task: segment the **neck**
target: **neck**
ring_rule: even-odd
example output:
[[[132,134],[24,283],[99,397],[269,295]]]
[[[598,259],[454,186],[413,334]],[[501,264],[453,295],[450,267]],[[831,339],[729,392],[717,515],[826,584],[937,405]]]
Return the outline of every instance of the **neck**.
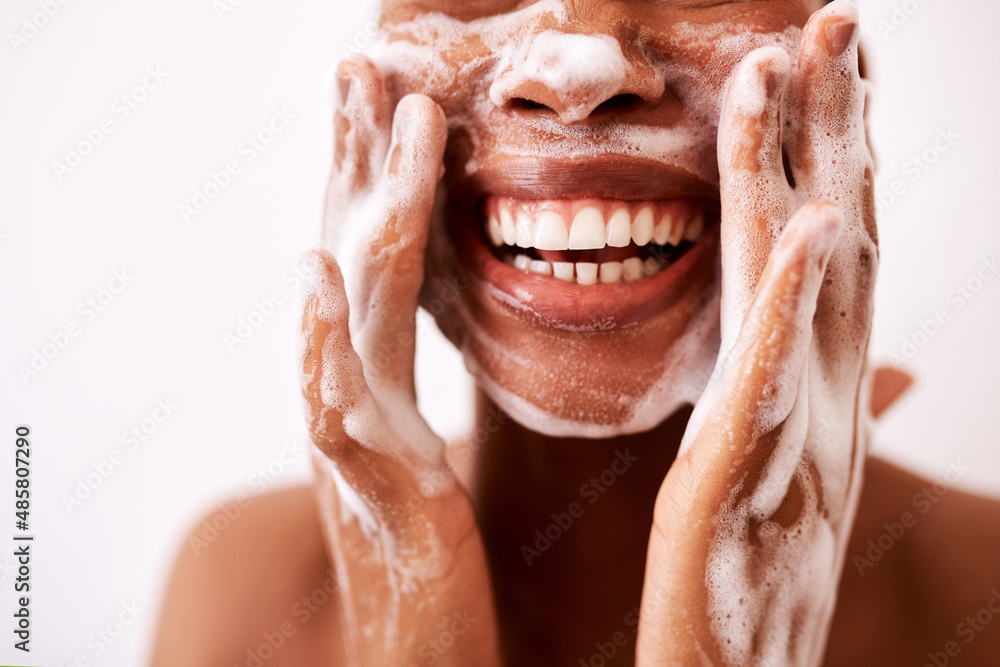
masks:
[[[690,411],[683,409],[651,432],[602,440],[546,437],[516,424],[480,392],[477,401],[477,423],[489,437],[480,447],[472,489],[492,575],[501,633],[507,664],[582,664],[587,665],[603,644],[607,665],[632,664],[646,552],[656,495],[677,452]],[[613,649],[616,656],[610,660],[606,654]]]

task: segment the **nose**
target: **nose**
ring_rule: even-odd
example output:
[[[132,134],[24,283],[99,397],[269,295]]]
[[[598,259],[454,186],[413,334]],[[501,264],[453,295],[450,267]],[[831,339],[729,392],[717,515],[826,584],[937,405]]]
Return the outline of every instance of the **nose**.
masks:
[[[623,44],[610,35],[601,33],[565,32],[555,29],[548,29],[528,36],[502,60],[489,92],[490,100],[502,110],[551,110],[566,124],[579,123],[606,109],[620,109],[654,104],[664,95],[665,81],[661,74],[634,45]]]

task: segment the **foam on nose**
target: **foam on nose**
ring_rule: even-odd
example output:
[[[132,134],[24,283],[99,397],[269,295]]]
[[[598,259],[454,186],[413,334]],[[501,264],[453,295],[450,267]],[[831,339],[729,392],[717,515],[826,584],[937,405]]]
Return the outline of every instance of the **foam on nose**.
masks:
[[[618,41],[606,34],[589,34],[567,33],[555,30],[548,30],[526,40],[507,63],[501,63],[501,75],[490,88],[489,97],[498,107],[518,96],[515,91],[526,82],[540,83],[552,92],[552,100],[533,100],[553,107],[565,123],[583,120],[602,103],[618,94],[624,83],[628,65]]]

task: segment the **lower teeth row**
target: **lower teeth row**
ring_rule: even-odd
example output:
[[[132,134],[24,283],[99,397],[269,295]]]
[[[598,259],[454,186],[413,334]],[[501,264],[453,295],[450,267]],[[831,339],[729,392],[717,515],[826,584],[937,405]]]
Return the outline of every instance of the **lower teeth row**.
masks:
[[[513,256],[508,256],[504,259],[507,264],[525,272],[551,276],[564,281],[581,285],[608,284],[623,282],[633,282],[656,275],[667,266],[666,260],[652,257],[643,260],[635,256],[620,262],[591,263],[587,262],[551,262],[533,259],[524,253]]]

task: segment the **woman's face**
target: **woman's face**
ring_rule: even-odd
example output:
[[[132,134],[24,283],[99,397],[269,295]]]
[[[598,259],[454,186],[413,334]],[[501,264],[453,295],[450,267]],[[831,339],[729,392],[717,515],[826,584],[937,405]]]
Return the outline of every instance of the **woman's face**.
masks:
[[[439,327],[459,347],[479,385],[497,404],[525,426],[547,434],[601,437],[650,429],[683,404],[697,400],[713,368],[719,345],[719,194],[716,135],[725,84],[742,57],[757,47],[776,44],[796,52],[801,29],[819,0],[603,0],[519,2],[515,0],[385,0],[381,40],[370,56],[387,77],[394,98],[421,92],[438,102],[449,119],[450,133],[437,215],[432,223],[422,304],[436,316]]]

